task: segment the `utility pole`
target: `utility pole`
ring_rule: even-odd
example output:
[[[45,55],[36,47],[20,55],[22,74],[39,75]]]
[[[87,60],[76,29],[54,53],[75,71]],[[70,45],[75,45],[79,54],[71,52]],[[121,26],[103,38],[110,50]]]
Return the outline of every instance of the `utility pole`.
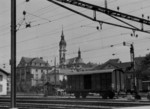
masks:
[[[55,79],[55,89],[56,87],[56,56],[54,62],[54,67]]]
[[[134,86],[133,87],[136,94],[138,91],[137,85],[137,81],[135,69],[135,61],[134,48],[133,44],[131,44],[130,47],[131,61],[131,66],[133,69],[133,77],[134,83],[133,81]]]
[[[11,66],[11,109],[18,109],[14,107],[16,107],[16,0],[11,0],[11,58],[10,62]]]
[[[137,86],[137,81],[135,69],[135,60],[134,47],[133,43],[131,44],[129,44],[125,42],[122,43],[124,44],[122,45],[127,46],[125,45],[130,46],[130,50],[131,64],[131,68],[133,68],[133,86],[135,93],[137,93],[137,89],[138,91]]]

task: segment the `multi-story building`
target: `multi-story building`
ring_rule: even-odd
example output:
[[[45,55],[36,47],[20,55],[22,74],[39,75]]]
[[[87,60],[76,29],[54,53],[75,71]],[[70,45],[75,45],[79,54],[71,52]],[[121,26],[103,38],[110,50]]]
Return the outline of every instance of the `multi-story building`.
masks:
[[[5,71],[2,69],[0,69],[0,95],[7,95],[7,78],[10,74]]]
[[[31,87],[34,86],[39,86],[45,84],[46,81],[47,83],[47,79],[46,76],[51,70],[51,68],[48,62],[45,62],[42,57],[40,58],[32,58],[22,57],[22,58],[19,63],[17,67],[17,90],[22,92],[23,91],[30,91]]]
[[[7,93],[10,93],[11,91],[11,77],[10,73],[7,77]]]

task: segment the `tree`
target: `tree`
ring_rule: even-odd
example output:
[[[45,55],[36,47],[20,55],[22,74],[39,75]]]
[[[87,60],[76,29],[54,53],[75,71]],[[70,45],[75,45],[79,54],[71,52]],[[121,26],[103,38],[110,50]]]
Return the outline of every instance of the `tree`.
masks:
[[[67,83],[67,81],[64,77],[62,81],[60,81],[61,83],[61,87],[62,89],[66,89]]]
[[[139,69],[141,76],[139,77],[142,77],[142,80],[148,80],[149,79],[148,75],[150,75],[149,70],[150,72],[150,53],[148,54],[147,54],[141,62],[141,67],[140,65]]]
[[[148,69],[150,66],[150,53],[148,54],[147,54],[141,64],[142,64],[141,67],[142,72],[143,71]]]

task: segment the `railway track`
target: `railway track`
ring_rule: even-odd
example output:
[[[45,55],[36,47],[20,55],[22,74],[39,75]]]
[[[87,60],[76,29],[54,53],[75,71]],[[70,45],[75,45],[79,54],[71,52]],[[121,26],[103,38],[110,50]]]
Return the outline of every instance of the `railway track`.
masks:
[[[150,107],[150,102],[131,101],[127,101],[123,100],[122,101],[116,100],[112,100],[94,99],[83,99],[65,98],[53,98],[35,97],[18,97],[16,101],[17,103],[17,107],[21,107],[19,109],[51,109],[111,109],[112,107],[116,108],[123,107],[142,106],[146,106],[149,105]],[[9,106],[10,102],[10,98],[8,97],[1,97],[0,100],[0,105],[2,106]],[[1,109],[6,109],[4,108],[3,108]],[[9,107],[5,107],[7,108]]]

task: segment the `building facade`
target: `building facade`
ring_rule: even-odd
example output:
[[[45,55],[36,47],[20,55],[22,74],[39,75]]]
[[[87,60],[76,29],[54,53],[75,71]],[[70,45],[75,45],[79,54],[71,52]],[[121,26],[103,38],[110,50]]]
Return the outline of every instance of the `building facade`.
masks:
[[[17,91],[23,92],[30,91],[30,90],[34,85],[34,87],[37,86],[42,86],[46,81],[47,83],[47,79],[46,75],[51,71],[51,68],[48,62],[45,62],[42,57],[40,58],[32,58],[22,57],[22,58],[19,63],[17,67]]]
[[[78,54],[78,56],[73,58],[71,58],[66,60],[66,64],[67,68],[69,68],[73,70],[78,70],[82,69],[83,66],[82,66],[84,63],[81,57],[81,52],[79,47]]]
[[[7,83],[8,85],[7,78],[10,74],[5,71],[1,69],[0,70],[0,95],[7,95],[7,90],[8,92],[7,88],[8,90]]]

